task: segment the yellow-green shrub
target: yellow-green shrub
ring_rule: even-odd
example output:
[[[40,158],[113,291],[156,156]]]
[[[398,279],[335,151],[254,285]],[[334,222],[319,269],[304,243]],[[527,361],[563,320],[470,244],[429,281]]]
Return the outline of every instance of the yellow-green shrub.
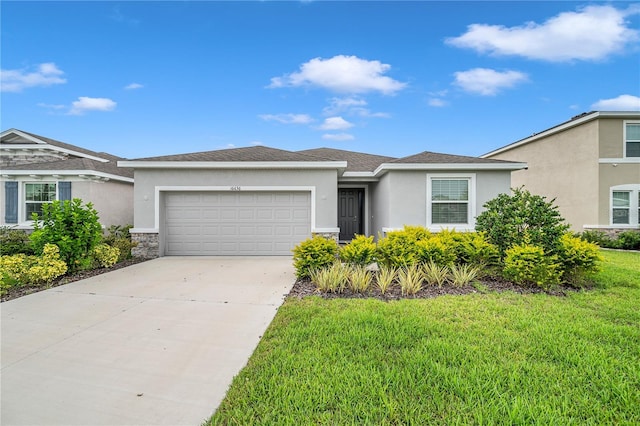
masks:
[[[555,256],[548,256],[542,247],[526,243],[521,245],[516,245],[506,250],[505,254],[503,274],[508,279],[517,284],[524,285],[535,285],[545,289],[548,289],[555,285],[559,284],[562,272]]]
[[[559,259],[560,259],[563,271],[563,277],[564,281],[573,285],[581,285],[586,281],[588,277],[597,272],[599,268],[598,263],[603,260],[599,253],[599,247],[595,244],[584,240],[569,233],[565,233],[560,239]]]
[[[312,271],[317,270],[334,263],[337,259],[338,249],[338,245],[336,241],[332,239],[328,239],[321,236],[315,236],[302,242],[292,250],[294,266],[297,278],[307,278],[311,276]]]
[[[417,250],[416,243],[423,233],[417,231],[421,228],[415,227],[405,227],[405,230],[393,231],[388,232],[386,236],[378,240],[376,255],[378,262],[386,266],[398,268],[410,265],[416,263],[417,259]]]
[[[56,245],[50,244],[44,244],[42,255],[38,256],[28,256],[21,254],[0,257],[0,277],[3,291],[9,287],[17,285],[22,285],[44,283],[49,282],[67,272],[67,265],[60,257],[59,249]]]
[[[363,235],[357,235],[351,242],[344,246],[339,251],[339,256],[342,261],[350,264],[359,265],[367,265],[375,261],[376,245],[373,240],[374,236],[367,237]]]
[[[439,233],[432,236],[428,239],[415,242],[416,250],[417,252],[416,257],[417,263],[424,264],[431,262],[440,265],[452,265],[456,260],[456,253],[453,247],[445,242],[447,237],[441,237]]]
[[[92,254],[95,260],[101,267],[108,268],[114,265],[119,259],[120,251],[117,247],[113,247],[109,245],[105,244],[99,244],[93,249]]]

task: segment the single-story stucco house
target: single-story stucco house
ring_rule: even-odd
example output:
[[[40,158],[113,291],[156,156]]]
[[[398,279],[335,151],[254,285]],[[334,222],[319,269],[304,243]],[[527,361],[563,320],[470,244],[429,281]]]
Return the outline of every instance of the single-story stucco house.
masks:
[[[112,225],[125,225],[133,223],[133,170],[117,167],[117,162],[124,158],[101,152],[97,152],[17,129],[10,129],[0,133],[0,226],[28,230],[32,229],[32,213],[41,213],[43,204],[58,200],[80,199],[85,203],[92,203],[98,213],[101,225],[106,228]]]
[[[425,152],[403,158],[397,158],[326,148],[293,152],[261,146],[118,161],[118,167],[134,169],[134,226],[131,237],[139,244],[134,250],[136,256],[151,257],[174,255],[290,255],[293,247],[303,240],[317,234],[347,242],[357,234],[377,236],[406,225],[421,225],[435,231],[445,228],[474,230],[476,216],[481,213],[484,203],[502,193],[510,193],[512,171],[526,168],[526,163]]]

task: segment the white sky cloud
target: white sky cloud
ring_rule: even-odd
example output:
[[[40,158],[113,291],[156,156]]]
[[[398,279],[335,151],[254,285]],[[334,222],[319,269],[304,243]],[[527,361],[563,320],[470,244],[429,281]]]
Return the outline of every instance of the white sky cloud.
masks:
[[[37,106],[45,108],[52,110],[61,110],[66,108],[66,106],[61,104],[54,104],[38,103]]]
[[[372,112],[369,108],[365,108],[368,104],[366,100],[356,97],[348,97],[342,98],[334,97],[329,100],[329,105],[323,109],[323,115],[335,115],[340,113],[344,113],[348,115],[355,116],[375,118],[388,118],[391,116],[387,113],[381,112]]]
[[[428,101],[428,105],[434,107],[443,107],[448,105],[448,102],[440,98],[429,98]]]
[[[507,27],[501,25],[473,24],[468,26],[467,32],[460,36],[446,39],[447,43],[457,47],[474,49],[479,52],[497,55],[514,55],[533,59],[558,62],[576,60],[599,60],[623,50],[627,45],[639,39],[639,31],[626,21],[626,17],[640,12],[640,8],[632,7],[622,11],[610,5],[593,5],[581,8],[575,11],[561,13],[540,24],[531,21],[521,26]]]
[[[81,115],[87,112],[92,111],[111,111],[115,109],[117,103],[110,99],[106,98],[79,97],[78,100],[73,102],[71,108],[69,112],[70,115]]]
[[[315,58],[301,65],[299,71],[272,78],[269,88],[312,86],[318,86],[339,93],[351,93],[355,94],[371,92],[377,92],[388,95],[392,95],[406,87],[406,83],[400,82],[384,75],[392,67],[388,64],[384,64],[379,61],[371,61],[352,56],[339,55],[328,59]]]
[[[2,92],[20,92],[26,88],[35,87],[44,87],[56,84],[64,84],[67,80],[61,76],[65,73],[57,67],[54,63],[43,63],[38,65],[35,71],[23,69],[11,70],[0,70],[0,86]]]
[[[319,127],[320,130],[344,130],[353,127],[354,125],[341,117],[337,116],[338,117],[330,117],[325,119],[324,121]]]
[[[607,99],[602,99],[598,101],[591,105],[591,108],[595,110],[616,111],[640,111],[640,97],[635,96],[626,94],[625,95],[621,95],[615,98]]]
[[[274,121],[285,124],[308,124],[314,121],[313,118],[306,114],[263,114],[258,116],[265,121]]]
[[[334,134],[324,134],[322,135],[322,139],[334,141],[342,141],[353,140],[354,136],[350,134],[346,133],[338,133]]]
[[[144,87],[142,84],[136,83],[132,83],[128,85],[123,89],[127,90],[131,90],[140,89]]]
[[[509,70],[502,72],[496,71],[492,69],[480,68],[476,68],[467,71],[463,71],[454,73],[455,79],[454,84],[468,92],[488,96],[496,95],[502,89],[511,88],[517,84],[528,80],[527,75],[517,71]]]

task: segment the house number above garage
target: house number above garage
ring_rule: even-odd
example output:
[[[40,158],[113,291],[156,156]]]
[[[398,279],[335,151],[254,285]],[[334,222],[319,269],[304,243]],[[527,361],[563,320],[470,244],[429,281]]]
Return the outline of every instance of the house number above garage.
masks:
[[[241,186],[231,186],[230,189],[230,191],[240,191],[242,190]]]

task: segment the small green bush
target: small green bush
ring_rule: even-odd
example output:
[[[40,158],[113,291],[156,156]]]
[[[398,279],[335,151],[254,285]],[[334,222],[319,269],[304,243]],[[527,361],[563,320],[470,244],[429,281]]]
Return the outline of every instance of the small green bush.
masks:
[[[33,249],[28,234],[23,230],[13,229],[9,227],[0,227],[0,255],[12,255],[21,253],[26,254],[33,254]]]
[[[113,247],[107,244],[99,244],[93,249],[92,254],[95,261],[99,266],[104,268],[108,268],[116,264],[119,259],[120,251],[117,247]]]
[[[618,234],[616,239],[614,241],[614,248],[629,250],[640,250],[640,231],[634,231],[630,230],[628,231],[624,231]]]
[[[83,206],[80,199],[61,201],[57,200],[43,205],[42,218],[34,214],[34,230],[30,237],[36,254],[42,253],[45,244],[56,244],[59,248],[61,257],[65,262],[71,272],[81,269],[89,269],[92,263],[91,253],[94,247],[100,243],[102,238],[102,231],[97,212],[90,202]]]
[[[418,241],[417,236],[422,234],[417,227],[409,227],[407,231],[405,226],[405,230],[395,231],[391,231],[383,238],[379,238],[377,246],[376,255],[378,262],[386,266],[398,268],[404,267],[413,264],[417,262],[417,251],[416,242]]]
[[[47,283],[67,272],[67,264],[60,258],[58,246],[50,244],[46,244],[43,249],[43,253],[39,256],[19,254],[8,256],[0,256],[0,278],[1,290],[3,294],[11,287],[33,284]]]
[[[131,249],[137,246],[137,243],[132,241],[131,238],[130,229],[134,226],[130,225],[121,226],[119,225],[112,225],[107,229],[107,233],[103,238],[102,242],[111,246],[119,249],[119,256],[117,261],[120,262],[132,258]]]
[[[561,263],[563,274],[563,280],[568,283],[574,285],[581,285],[585,283],[587,279],[599,270],[599,262],[603,260],[599,253],[599,247],[595,243],[591,243],[569,233],[566,233],[560,240],[560,244],[559,259]]]
[[[357,235],[351,242],[339,249],[339,256],[342,261],[350,264],[366,266],[375,261],[376,247],[373,236],[367,237],[363,235]]]
[[[610,248],[611,246],[612,240],[605,232],[596,230],[586,230],[579,236],[584,240],[589,242],[594,243],[602,247]]]
[[[525,242],[525,244],[513,246],[506,251],[503,273],[506,278],[520,285],[535,285],[547,290],[560,283],[561,271],[554,255],[550,256],[546,254],[543,248]]]
[[[293,249],[293,260],[297,278],[310,278],[312,270],[317,270],[333,264],[337,260],[338,250],[338,245],[336,241],[332,239],[328,239],[321,236],[315,236],[302,242]]]
[[[498,247],[491,243],[484,232],[466,232],[459,233],[456,239],[457,243],[456,252],[457,250],[458,263],[475,265],[481,267],[495,265],[499,262],[500,254]]]
[[[553,200],[547,201],[545,197],[534,195],[522,188],[514,189],[512,195],[502,194],[484,204],[486,210],[479,215],[476,220],[476,231],[485,232],[490,242],[498,248],[502,258],[510,247],[525,243],[525,238],[529,239],[527,243],[542,247],[547,254],[556,254],[558,250],[560,237],[570,228],[560,214]]]
[[[448,237],[437,234],[428,239],[414,242],[417,253],[415,258],[417,263],[424,264],[431,262],[433,262],[439,265],[452,265],[456,260],[456,254],[453,240],[449,240],[449,244],[446,243]]]

